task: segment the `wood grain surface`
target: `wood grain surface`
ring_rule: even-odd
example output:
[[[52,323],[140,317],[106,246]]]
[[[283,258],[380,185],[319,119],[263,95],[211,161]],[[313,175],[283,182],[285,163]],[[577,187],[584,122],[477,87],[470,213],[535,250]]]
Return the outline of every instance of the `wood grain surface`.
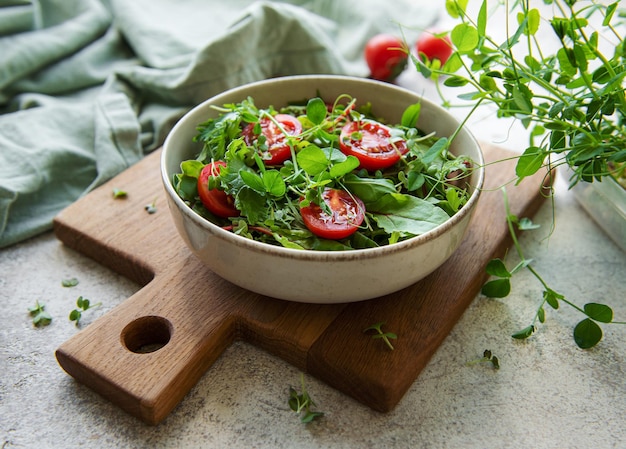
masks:
[[[62,211],[53,222],[56,235],[64,244],[143,285],[138,292],[111,311],[85,328],[57,349],[56,357],[63,369],[77,380],[145,422],[155,425],[163,420],[234,340],[242,339],[280,357],[375,410],[386,412],[395,407],[467,307],[476,296],[486,278],[484,267],[491,258],[503,256],[510,243],[506,226],[502,194],[498,188],[513,179],[515,160],[487,166],[485,187],[462,245],[444,265],[422,281],[395,294],[357,303],[329,305],[295,303],[269,298],[242,289],[218,277],[193,256],[177,233],[169,214],[159,172],[159,150]],[[543,202],[541,174],[516,186],[508,185],[507,190],[513,214],[530,218]],[[362,331],[380,320],[385,323],[384,329],[398,334],[393,351]],[[502,161],[513,154],[496,147],[483,145],[486,161]],[[128,191],[127,199],[113,199],[113,187]],[[148,214],[143,206],[155,202],[157,213]]]

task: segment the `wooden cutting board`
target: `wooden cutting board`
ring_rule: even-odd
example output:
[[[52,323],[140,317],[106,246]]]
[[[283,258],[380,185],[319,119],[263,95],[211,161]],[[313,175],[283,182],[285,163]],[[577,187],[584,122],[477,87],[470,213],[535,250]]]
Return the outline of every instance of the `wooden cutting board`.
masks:
[[[498,188],[513,179],[515,160],[487,166],[486,185],[462,245],[442,267],[420,282],[397,293],[362,302],[333,305],[293,303],[266,297],[241,289],[218,277],[196,259],[180,238],[170,217],[160,176],[159,150],[62,211],[54,221],[55,234],[63,243],[144,286],[137,293],[85,328],[58,348],[56,354],[59,364],[72,376],[131,414],[150,424],[156,424],[163,420],[234,340],[242,339],[276,355],[372,408],[384,412],[394,408],[469,304],[476,296],[486,278],[484,267],[491,258],[503,256],[511,242],[506,228],[502,194]],[[521,217],[531,217],[543,201],[541,174],[514,187],[511,183],[507,189],[513,213]],[[372,338],[363,330],[378,322],[384,322],[384,330],[398,334],[393,352],[380,340]],[[483,146],[487,161],[500,161],[514,154],[492,146]],[[126,199],[114,199],[111,192],[116,187],[129,193]],[[154,202],[158,212],[149,214],[144,207]]]

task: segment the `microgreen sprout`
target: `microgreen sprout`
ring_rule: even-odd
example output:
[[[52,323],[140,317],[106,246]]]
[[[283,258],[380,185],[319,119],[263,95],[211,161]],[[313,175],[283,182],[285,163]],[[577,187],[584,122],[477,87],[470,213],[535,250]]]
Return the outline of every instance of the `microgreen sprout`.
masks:
[[[79,296],[76,302],[77,308],[71,311],[69,315],[69,321],[75,321],[75,324],[78,325],[82,317],[82,313],[90,309],[101,306],[101,301],[95,304],[91,304],[89,299],[84,298],[83,296]]]
[[[495,370],[500,369],[499,360],[490,350],[484,350],[483,357],[472,360],[466,363],[467,367],[481,363],[490,363]]]
[[[52,317],[49,313],[45,311],[45,304],[36,300],[34,307],[29,307],[28,310],[32,318],[32,322],[34,326],[38,327],[43,326],[47,326],[52,321]]]
[[[157,212],[156,201],[156,197],[153,202],[149,204],[144,207],[148,214],[153,214]]]
[[[70,279],[65,279],[61,281],[62,286],[68,288],[73,287],[79,284],[79,282],[77,278],[68,278]]]
[[[613,311],[608,305],[592,302],[585,304],[582,308],[566,299],[564,295],[550,288],[538,272],[533,268],[532,259],[525,258],[515,230],[525,230],[537,228],[528,219],[518,219],[515,215],[511,214],[506,190],[502,188],[506,213],[506,219],[509,231],[520,260],[510,271],[501,259],[493,259],[486,266],[487,273],[495,278],[484,284],[481,291],[485,296],[495,298],[503,298],[509,295],[511,288],[511,277],[521,269],[527,269],[540,283],[544,288],[543,297],[530,324],[512,335],[516,339],[526,339],[533,335],[537,328],[536,323],[545,323],[545,304],[557,311],[561,302],[565,304],[587,316],[574,327],[573,337],[576,343],[581,349],[587,349],[595,346],[602,339],[603,333],[598,323],[626,324],[626,323],[613,321]]]
[[[395,333],[387,332],[382,332],[382,326],[386,323],[382,322],[379,322],[364,329],[364,332],[374,331],[377,333],[372,335],[372,338],[377,339],[382,339],[390,350],[395,350],[389,339],[397,339],[397,335]]]
[[[315,418],[323,416],[324,412],[312,411],[311,408],[316,406],[305,388],[304,375],[301,373],[301,391],[300,395],[293,387],[290,387],[289,394],[289,398],[288,402],[290,409],[300,416],[301,423],[308,423],[314,420]]]
[[[114,199],[122,199],[127,197],[127,192],[123,190],[118,188],[114,188],[112,192],[112,195]]]

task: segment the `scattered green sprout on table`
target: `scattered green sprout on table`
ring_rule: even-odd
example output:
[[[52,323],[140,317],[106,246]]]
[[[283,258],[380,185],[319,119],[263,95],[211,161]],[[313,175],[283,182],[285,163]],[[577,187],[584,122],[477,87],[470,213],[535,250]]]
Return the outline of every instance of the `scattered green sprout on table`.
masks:
[[[156,202],[156,198],[155,198],[152,203],[149,204],[145,206],[145,210],[149,213],[147,214],[153,214],[157,212]]]
[[[52,320],[52,316],[47,312],[45,310],[45,303],[36,300],[35,306],[27,308],[29,312],[32,317],[32,322],[34,326],[39,327],[46,326],[50,324]]]
[[[77,308],[71,311],[69,315],[69,321],[75,321],[75,323],[78,327],[81,317],[82,319],[82,313],[90,309],[101,306],[102,305],[101,301],[95,304],[91,304],[89,299],[82,297],[84,296],[79,296],[76,302]]]
[[[503,298],[509,295],[511,288],[511,279],[513,275],[523,269],[527,269],[540,283],[544,287],[543,296],[530,325],[514,333],[512,337],[519,340],[529,338],[537,330],[537,322],[544,323],[546,318],[545,308],[546,304],[556,311],[561,303],[566,304],[587,316],[574,327],[573,337],[576,343],[582,349],[592,348],[599,343],[603,336],[602,330],[598,323],[626,324],[622,322],[613,321],[613,311],[609,306],[594,302],[590,302],[581,307],[566,299],[564,295],[549,287],[541,276],[532,265],[532,260],[525,257],[518,239],[516,230],[527,230],[536,228],[529,219],[520,219],[510,212],[508,197],[504,188],[502,188],[506,213],[506,219],[508,228],[520,261],[510,271],[501,259],[492,259],[487,265],[486,269],[487,273],[495,278],[484,284],[481,291],[485,296],[493,298]]]
[[[493,354],[491,350],[484,350],[483,357],[472,360],[466,363],[467,366],[471,366],[482,363],[490,363],[494,369],[499,370],[500,366],[498,357]]]
[[[112,192],[112,195],[114,199],[123,199],[127,197],[128,196],[127,192],[123,190],[118,188],[114,188]]]
[[[62,286],[68,288],[74,287],[78,285],[79,283],[78,279],[74,277],[74,278],[63,279],[61,282]]]
[[[397,334],[390,332],[382,332],[382,326],[386,323],[380,322],[366,328],[363,332],[375,331],[376,333],[372,335],[372,338],[377,339],[382,339],[387,346],[391,350],[395,350],[390,340],[393,339],[397,339]]]
[[[289,394],[289,398],[288,402],[290,409],[300,416],[301,423],[308,423],[319,417],[323,416],[324,412],[314,411],[311,409],[316,406],[316,405],[309,395],[305,387],[304,374],[301,374],[301,391],[300,395],[293,387],[290,387]]]

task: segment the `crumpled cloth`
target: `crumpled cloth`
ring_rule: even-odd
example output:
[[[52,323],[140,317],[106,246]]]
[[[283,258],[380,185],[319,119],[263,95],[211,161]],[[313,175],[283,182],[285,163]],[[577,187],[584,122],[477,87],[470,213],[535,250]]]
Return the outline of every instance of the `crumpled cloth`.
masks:
[[[363,59],[363,47],[368,39],[379,32],[403,33],[408,42],[435,20],[439,9],[430,2],[414,0],[293,0],[287,1],[213,0],[4,0],[0,7],[0,249],[50,229],[54,216],[69,204],[158,148],[175,122],[193,106],[218,93],[239,85],[275,76],[322,73],[367,76],[369,72]]]

